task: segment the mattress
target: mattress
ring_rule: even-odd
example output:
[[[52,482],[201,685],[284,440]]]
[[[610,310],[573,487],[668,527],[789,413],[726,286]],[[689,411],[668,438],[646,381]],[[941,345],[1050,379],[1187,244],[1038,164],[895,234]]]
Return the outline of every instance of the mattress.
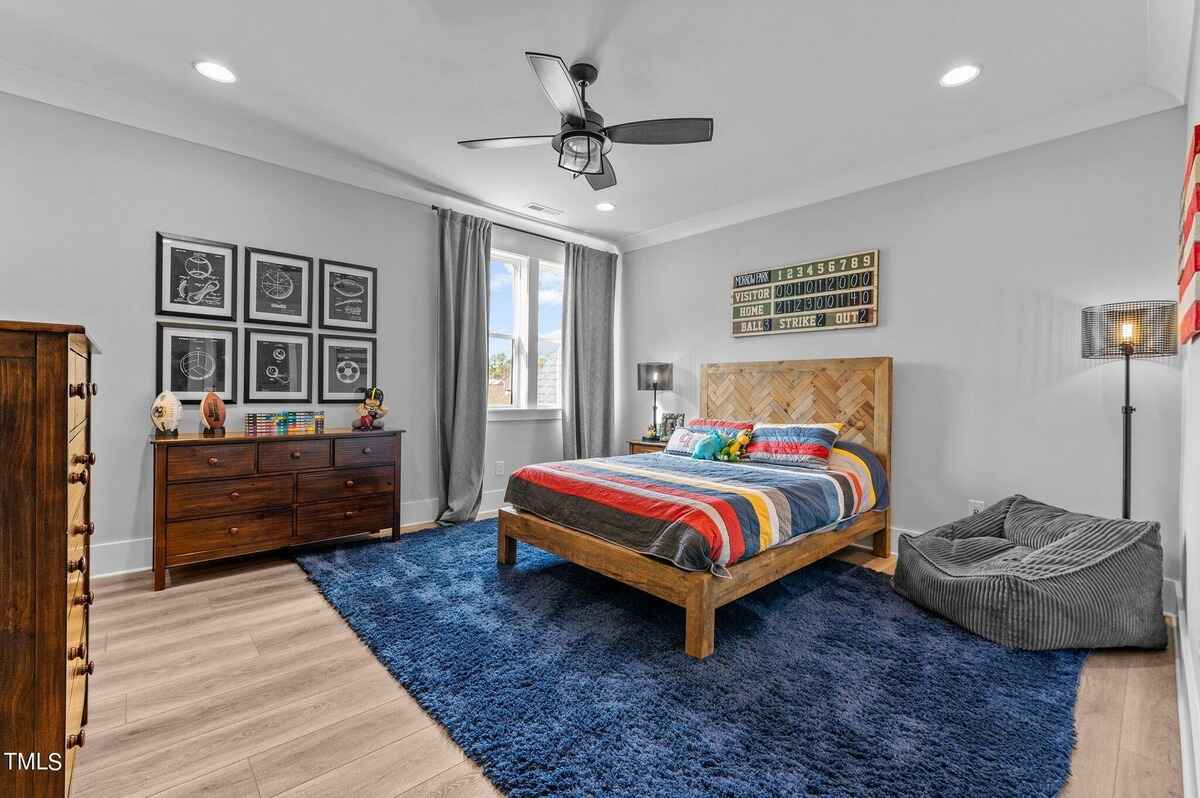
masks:
[[[826,470],[755,463],[710,461],[662,453],[576,460],[527,466],[512,474],[504,500],[520,509],[651,556],[667,560],[686,570],[705,570],[737,563],[773,546],[785,544],[807,534],[846,525],[863,513],[883,510],[889,505],[885,469],[866,447],[839,442]]]

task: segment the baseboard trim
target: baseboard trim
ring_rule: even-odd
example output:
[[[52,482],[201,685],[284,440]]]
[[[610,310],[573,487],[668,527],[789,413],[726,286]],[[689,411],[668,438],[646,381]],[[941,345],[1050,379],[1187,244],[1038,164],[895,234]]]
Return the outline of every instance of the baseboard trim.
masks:
[[[1174,625],[1176,665],[1177,705],[1179,720],[1182,780],[1185,798],[1198,798],[1198,780],[1197,766],[1200,761],[1200,742],[1194,732],[1196,723],[1200,722],[1200,685],[1197,681],[1196,662],[1185,603],[1179,600],[1176,594],[1177,608]]]

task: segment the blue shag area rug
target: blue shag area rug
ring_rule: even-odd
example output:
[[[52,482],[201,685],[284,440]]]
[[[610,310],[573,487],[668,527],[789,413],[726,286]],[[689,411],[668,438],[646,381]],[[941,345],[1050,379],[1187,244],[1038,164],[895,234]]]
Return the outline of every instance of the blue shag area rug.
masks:
[[[942,796],[1054,796],[1067,778],[1075,738],[1073,714],[1084,651],[1026,652],[995,645],[913,606],[891,591],[886,576],[838,561],[821,561],[717,611],[716,654],[701,662],[682,653],[683,610],[521,543],[515,568],[495,564],[496,520],[406,535],[397,543],[366,543],[304,554],[296,558],[309,576],[400,683],[439,721],[500,790],[512,796]]]

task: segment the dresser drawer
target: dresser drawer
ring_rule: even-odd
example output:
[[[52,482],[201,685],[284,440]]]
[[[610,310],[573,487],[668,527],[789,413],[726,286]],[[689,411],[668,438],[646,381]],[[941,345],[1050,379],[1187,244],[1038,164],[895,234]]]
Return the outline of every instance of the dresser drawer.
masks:
[[[167,454],[167,475],[169,481],[240,476],[250,475],[255,472],[255,444],[220,444],[170,447]]]
[[[394,462],[398,453],[396,444],[397,438],[393,435],[383,436],[365,435],[359,439],[352,438],[338,439],[334,441],[334,461],[336,466],[364,465],[389,462]]]
[[[298,502],[305,503],[392,492],[394,488],[394,470],[391,465],[371,468],[343,469],[313,474],[303,474],[298,477]]]
[[[290,542],[292,537],[292,511],[288,509],[174,522],[166,525],[166,555],[168,564],[203,560],[205,554],[242,553],[280,547]]]
[[[330,440],[313,440],[311,441],[280,441],[259,444],[259,472],[293,471],[326,468],[330,467]]]
[[[247,512],[290,505],[294,497],[294,476],[287,474],[281,475],[177,484],[169,485],[167,491],[167,517],[172,520],[210,515]]]
[[[302,506],[297,509],[297,537],[306,540],[328,538],[364,532],[375,532],[393,525],[392,499],[391,495],[376,495],[367,497]]]

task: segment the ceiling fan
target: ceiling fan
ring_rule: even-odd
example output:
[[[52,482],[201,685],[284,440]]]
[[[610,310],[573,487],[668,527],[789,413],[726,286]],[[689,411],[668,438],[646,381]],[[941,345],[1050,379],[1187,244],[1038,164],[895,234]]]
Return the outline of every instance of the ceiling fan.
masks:
[[[607,156],[614,143],[659,145],[704,142],[712,140],[713,118],[673,118],[637,121],[605,127],[603,117],[591,108],[586,99],[586,88],[596,82],[599,70],[591,64],[580,62],[568,68],[559,56],[526,51],[526,56],[549,100],[561,117],[561,126],[558,134],[468,140],[458,141],[460,145],[473,149],[499,149],[548,143],[560,154],[559,166],[577,176],[583,174],[595,191],[616,185],[615,173]]]

